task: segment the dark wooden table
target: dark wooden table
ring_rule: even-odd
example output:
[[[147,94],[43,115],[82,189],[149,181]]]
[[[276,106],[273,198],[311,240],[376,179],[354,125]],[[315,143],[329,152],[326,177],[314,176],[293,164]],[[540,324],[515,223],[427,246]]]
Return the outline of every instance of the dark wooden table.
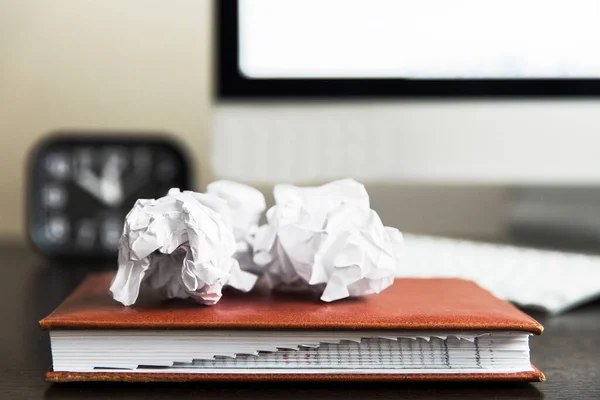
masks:
[[[250,397],[262,399],[285,398],[292,399],[309,398],[313,400],[323,398],[357,399],[370,398],[403,398],[420,399],[439,398],[500,399],[519,398],[600,399],[600,302],[596,302],[556,317],[533,314],[546,328],[544,336],[532,338],[532,361],[546,374],[547,382],[537,384],[299,384],[107,384],[48,384],[42,379],[51,362],[48,334],[39,330],[38,320],[51,312],[90,270],[91,266],[65,265],[51,265],[21,245],[0,245],[0,263],[2,270],[0,281],[1,310],[0,359],[0,399],[32,399],[44,397],[57,399],[102,398],[197,398],[202,400]]]

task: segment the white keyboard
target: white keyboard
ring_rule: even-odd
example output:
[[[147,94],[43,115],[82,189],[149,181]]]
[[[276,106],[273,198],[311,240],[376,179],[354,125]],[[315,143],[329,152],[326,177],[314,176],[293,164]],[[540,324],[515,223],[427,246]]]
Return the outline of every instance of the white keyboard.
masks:
[[[600,296],[600,256],[523,248],[514,246],[501,245],[417,235],[405,234],[405,256],[401,269],[398,273],[398,277],[455,277],[472,280],[501,298],[508,300],[524,307],[540,308],[552,313],[560,313]]]

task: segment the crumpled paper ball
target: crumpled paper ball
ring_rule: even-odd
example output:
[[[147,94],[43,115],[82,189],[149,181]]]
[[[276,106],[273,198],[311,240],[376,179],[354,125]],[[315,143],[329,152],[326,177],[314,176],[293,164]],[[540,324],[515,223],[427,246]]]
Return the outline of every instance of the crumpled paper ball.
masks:
[[[318,187],[300,187],[284,184],[275,186],[274,195],[276,204],[266,212],[268,223],[260,227],[256,235],[254,245],[254,262],[261,267],[270,286],[298,287],[309,286],[321,292],[321,300],[328,302],[344,298],[378,293],[393,284],[403,245],[403,236],[397,229],[384,226],[376,212],[370,209],[369,198],[364,186],[352,179],[343,179]]]
[[[234,255],[237,247],[231,223],[231,210],[225,201],[214,196],[171,188],[167,196],[157,199],[139,199],[126,217],[122,236],[119,241],[118,271],[111,285],[110,290],[116,300],[127,306],[135,303],[142,285],[157,289],[167,298],[192,298],[201,304],[210,305],[216,304],[222,296],[222,289],[226,284],[242,291],[249,291],[254,285],[257,279],[255,275],[242,271]]]
[[[235,257],[238,261],[242,270],[248,271],[257,274],[260,270],[253,261],[253,253],[252,244],[261,217],[266,208],[265,197],[260,191],[253,187],[236,182],[225,180],[218,180],[207,185],[206,193],[225,200],[231,211],[231,216],[233,231],[237,246]]]

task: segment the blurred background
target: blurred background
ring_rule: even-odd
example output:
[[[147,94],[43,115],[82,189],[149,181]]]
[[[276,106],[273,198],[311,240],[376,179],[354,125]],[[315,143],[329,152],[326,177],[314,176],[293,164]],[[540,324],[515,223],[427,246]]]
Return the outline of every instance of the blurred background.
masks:
[[[541,17],[539,3],[499,2],[482,6],[474,1],[458,1],[452,9],[435,0],[423,2],[378,0],[377,4],[355,1],[243,1],[175,0],[171,1],[3,0],[0,4],[0,188],[0,239],[23,242],[27,236],[27,205],[37,188],[27,189],[41,172],[27,175],[35,147],[52,132],[68,131],[72,137],[113,138],[134,136],[144,140],[164,131],[187,156],[191,187],[201,191],[212,179],[227,178],[254,184],[268,194],[275,182],[314,184],[349,176],[367,184],[373,205],[387,224],[405,231],[502,241],[537,238],[558,247],[569,242],[594,247],[600,227],[596,212],[600,174],[596,148],[600,141],[599,58],[594,45],[598,40],[596,1],[583,1],[567,9],[558,2],[546,2]],[[91,161],[90,179],[100,173],[102,161]],[[90,194],[92,183],[82,184]]]
[[[83,135],[91,131],[126,131],[131,132],[164,131],[175,137],[194,159],[197,186],[211,178],[210,165],[207,161],[211,119],[213,29],[212,6],[211,1],[157,1],[141,2],[55,1],[0,1],[0,129],[2,140],[0,163],[0,186],[3,194],[0,198],[0,235],[5,239],[26,240],[26,161],[32,148],[49,133],[56,130],[73,129]]]

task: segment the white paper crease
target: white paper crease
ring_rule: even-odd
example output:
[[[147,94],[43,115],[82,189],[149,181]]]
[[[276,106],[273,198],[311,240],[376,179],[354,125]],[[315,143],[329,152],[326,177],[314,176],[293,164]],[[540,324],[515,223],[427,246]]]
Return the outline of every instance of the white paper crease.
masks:
[[[391,285],[398,267],[403,243],[403,236],[397,229],[384,226],[376,212],[370,209],[369,198],[364,186],[350,179],[335,181],[319,187],[297,187],[286,184],[276,185],[274,190],[275,204],[267,213],[268,223],[259,228],[254,241],[254,261],[263,271],[271,287],[281,286],[294,287],[312,287],[321,292],[321,300],[329,302],[347,297],[378,293]]]
[[[233,232],[237,245],[235,256],[243,270],[259,274],[259,270],[253,262],[253,253],[252,244],[254,240],[254,236],[258,228],[259,221],[262,214],[266,208],[266,204],[264,196],[260,191],[250,186],[231,181],[224,180],[221,180],[210,183],[207,187],[206,193],[212,195],[216,196],[226,201],[231,210],[231,216]]]
[[[240,269],[238,262],[234,257],[237,247],[231,220],[231,209],[227,202],[213,195],[171,189],[167,196],[157,199],[139,199],[126,217],[123,234],[119,242],[119,268],[110,288],[114,298],[127,306],[135,303],[142,283],[158,290],[167,298],[192,298],[201,304],[212,305],[218,302],[222,295],[222,289],[226,284],[243,291],[249,291],[255,284],[257,277]]]

